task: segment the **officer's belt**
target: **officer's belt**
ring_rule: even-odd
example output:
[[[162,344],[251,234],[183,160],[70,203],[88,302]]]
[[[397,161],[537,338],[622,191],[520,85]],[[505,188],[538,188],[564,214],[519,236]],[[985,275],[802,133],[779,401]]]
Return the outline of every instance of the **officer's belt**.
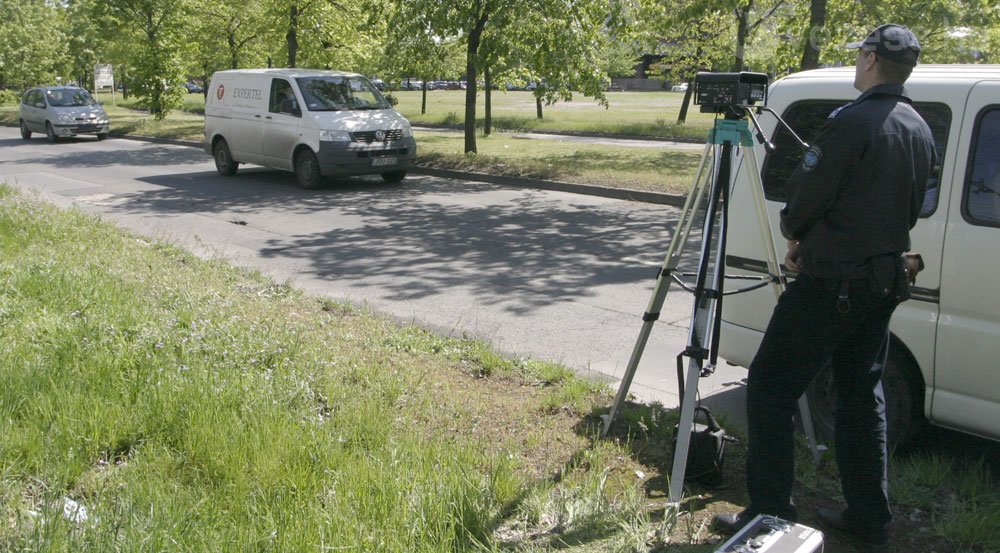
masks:
[[[884,257],[897,257],[900,253],[887,253],[871,257],[859,262],[810,262],[803,272],[815,278],[832,280],[869,278],[872,274],[872,264],[874,259]]]

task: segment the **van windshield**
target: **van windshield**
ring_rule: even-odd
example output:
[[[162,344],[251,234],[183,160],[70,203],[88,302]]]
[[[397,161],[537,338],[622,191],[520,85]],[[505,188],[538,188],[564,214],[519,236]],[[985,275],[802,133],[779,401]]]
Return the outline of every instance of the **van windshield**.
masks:
[[[296,79],[306,107],[310,111],[374,110],[391,109],[390,105],[380,93],[364,77],[347,77],[321,76],[319,77],[302,77]]]
[[[82,89],[50,89],[45,91],[49,105],[55,107],[78,107],[94,105],[97,102],[92,98],[88,92]]]

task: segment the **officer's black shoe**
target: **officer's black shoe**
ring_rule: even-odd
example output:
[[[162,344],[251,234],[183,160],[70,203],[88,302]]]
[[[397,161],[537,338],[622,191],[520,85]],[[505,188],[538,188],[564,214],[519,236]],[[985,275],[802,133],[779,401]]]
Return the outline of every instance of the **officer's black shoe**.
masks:
[[[756,513],[751,513],[748,509],[737,513],[721,513],[714,516],[712,520],[711,529],[721,534],[728,535],[734,534],[746,526],[756,515]]]
[[[889,542],[888,533],[885,529],[871,530],[857,528],[844,519],[843,512],[825,508],[817,508],[816,517],[821,527],[836,536],[843,538],[856,548],[860,553],[885,553],[889,551]]]
[[[736,533],[748,525],[759,513],[751,509],[747,509],[738,513],[722,513],[714,516],[712,522],[711,529],[720,534],[731,535]],[[775,516],[789,522],[797,522],[797,513],[793,511],[789,511]]]

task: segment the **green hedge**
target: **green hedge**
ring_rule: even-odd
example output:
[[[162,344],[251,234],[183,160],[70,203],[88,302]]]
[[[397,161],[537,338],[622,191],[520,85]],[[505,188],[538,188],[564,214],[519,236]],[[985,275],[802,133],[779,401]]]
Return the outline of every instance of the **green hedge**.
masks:
[[[0,106],[12,106],[17,105],[20,99],[20,95],[18,92],[11,90],[6,90],[0,89]]]

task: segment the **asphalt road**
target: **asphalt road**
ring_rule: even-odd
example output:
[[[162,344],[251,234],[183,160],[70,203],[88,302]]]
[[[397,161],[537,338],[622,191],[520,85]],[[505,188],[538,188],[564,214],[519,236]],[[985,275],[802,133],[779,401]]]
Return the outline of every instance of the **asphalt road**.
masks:
[[[401,185],[385,185],[378,177],[345,179],[315,191],[299,189],[292,174],[244,165],[233,179],[218,176],[211,158],[198,148],[121,139],[100,142],[88,137],[48,145],[41,136],[22,142],[17,128],[0,128],[0,182],[38,191],[48,200],[63,206],[75,205],[135,232],[185,247],[204,257],[223,256],[235,264],[253,268],[306,291],[363,306],[400,320],[417,323],[448,335],[485,339],[504,353],[557,361],[577,370],[605,375],[616,389],[633,349],[678,210],[673,207],[576,194],[411,174]],[[650,339],[631,390],[639,400],[678,405],[675,357],[686,345],[692,296],[673,286]],[[699,391],[709,404],[729,406],[737,418],[742,411],[744,369],[722,365],[713,376],[701,379]],[[695,264],[697,253],[685,254],[684,265]]]

